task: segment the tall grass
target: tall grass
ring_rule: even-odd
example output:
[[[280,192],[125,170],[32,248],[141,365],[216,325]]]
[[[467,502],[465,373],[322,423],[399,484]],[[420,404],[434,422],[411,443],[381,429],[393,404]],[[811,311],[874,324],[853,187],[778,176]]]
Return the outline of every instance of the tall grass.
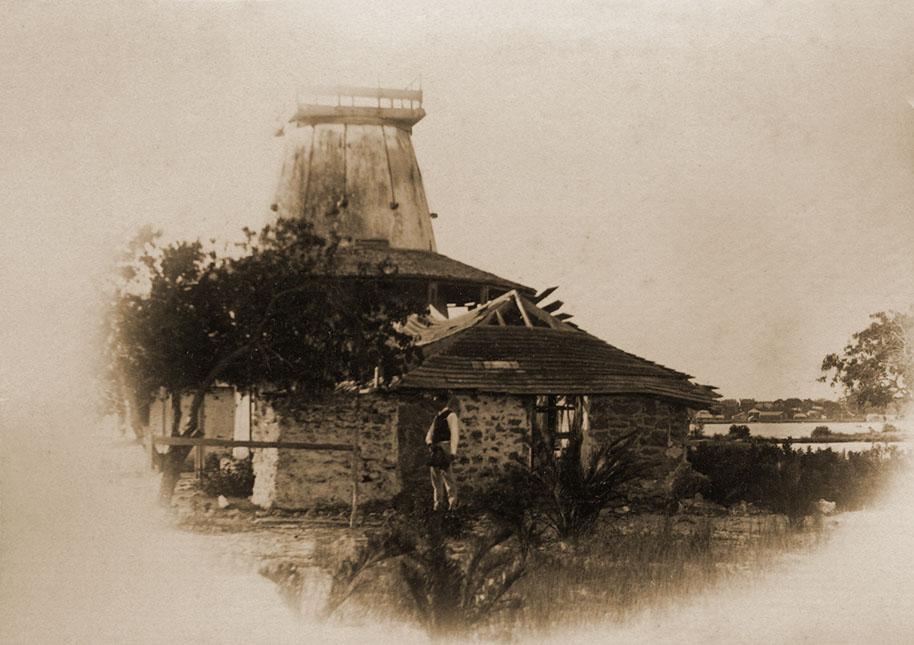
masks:
[[[729,576],[762,571],[789,547],[795,548],[810,543],[810,535],[799,534],[775,523],[755,526],[744,533],[742,540],[730,542],[715,535],[715,522],[709,518],[701,519],[685,533],[675,527],[673,518],[666,516],[658,519],[652,527],[629,533],[612,528],[575,544],[560,543],[548,549],[538,550],[528,563],[528,575],[514,589],[524,604],[487,626],[491,635],[554,630],[572,624],[606,620],[622,622],[641,611],[674,602],[678,599],[705,591]]]
[[[431,636],[469,634],[485,640],[507,640],[519,634],[553,631],[569,625],[598,621],[623,622],[638,612],[705,591],[729,577],[762,572],[788,549],[811,545],[817,533],[798,533],[774,516],[705,517],[654,515],[600,523],[593,533],[571,541],[547,539],[523,554],[516,541],[485,526],[476,526],[461,540],[428,540],[402,557],[365,569],[349,596],[349,610],[363,615],[367,610],[380,617],[407,620],[425,628]]]

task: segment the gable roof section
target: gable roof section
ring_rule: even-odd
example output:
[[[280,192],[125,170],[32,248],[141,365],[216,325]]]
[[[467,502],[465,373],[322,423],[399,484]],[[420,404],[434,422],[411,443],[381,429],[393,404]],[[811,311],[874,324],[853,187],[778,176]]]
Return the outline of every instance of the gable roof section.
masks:
[[[702,406],[711,405],[718,396],[711,387],[692,383],[689,375],[670,369],[616,348],[596,337],[558,319],[515,292],[509,292],[458,318],[442,321],[411,319],[406,328],[423,352],[424,361],[402,378],[401,387],[420,389],[458,389],[519,394],[646,394]],[[508,324],[507,316],[512,305],[525,311],[524,324]],[[534,324],[534,318],[543,324]]]

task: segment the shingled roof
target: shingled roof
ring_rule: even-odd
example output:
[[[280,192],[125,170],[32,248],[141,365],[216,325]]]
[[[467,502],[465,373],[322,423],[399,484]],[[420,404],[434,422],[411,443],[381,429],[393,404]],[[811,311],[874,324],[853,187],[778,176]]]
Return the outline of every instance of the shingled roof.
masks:
[[[427,280],[435,280],[468,285],[481,285],[516,291],[531,295],[536,291],[531,288],[450,258],[435,252],[391,247],[381,240],[364,240],[351,246],[339,248],[335,253],[335,271],[338,275],[355,277],[374,274],[378,267],[387,267],[390,273],[398,278],[411,278]]]
[[[706,407],[719,397],[711,387],[693,383],[690,376],[623,351],[553,316],[516,292],[509,292],[458,318],[440,321],[412,318],[405,329],[414,336],[424,356],[422,363],[405,374],[400,384],[403,388],[474,390],[484,392],[522,394],[645,394]],[[523,324],[511,323],[522,318]]]

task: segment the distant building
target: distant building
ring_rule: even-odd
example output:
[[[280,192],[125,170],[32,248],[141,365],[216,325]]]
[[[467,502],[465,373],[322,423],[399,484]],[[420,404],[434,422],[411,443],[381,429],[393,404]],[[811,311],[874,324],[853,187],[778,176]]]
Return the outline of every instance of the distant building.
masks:
[[[761,411],[758,415],[757,421],[762,422],[775,422],[784,420],[785,414],[781,411]]]

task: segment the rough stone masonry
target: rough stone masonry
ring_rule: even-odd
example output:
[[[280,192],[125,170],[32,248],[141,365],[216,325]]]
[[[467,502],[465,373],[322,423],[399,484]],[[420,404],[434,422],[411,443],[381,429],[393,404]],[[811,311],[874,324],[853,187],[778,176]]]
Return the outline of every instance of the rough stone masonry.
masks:
[[[268,396],[255,401],[252,416],[252,434],[255,440],[326,443],[349,443],[357,437],[360,446],[359,497],[362,502],[389,500],[405,489],[425,491],[427,475],[423,457],[425,432],[435,410],[429,409],[410,421],[407,407],[412,404],[409,394],[380,392],[363,395],[344,393],[320,396]],[[530,463],[531,398],[522,395],[458,393],[462,435],[454,475],[465,496],[483,489],[512,465]],[[639,433],[639,450],[658,465],[630,492],[634,499],[662,495],[669,487],[671,475],[684,459],[684,447],[688,426],[688,414],[685,406],[646,396],[601,396],[590,399],[590,431],[585,438],[585,452],[596,444],[634,429]],[[265,508],[301,509],[349,504],[352,492],[352,464],[349,452],[319,452],[291,449],[265,449],[255,451],[254,470],[256,475],[253,502]]]

